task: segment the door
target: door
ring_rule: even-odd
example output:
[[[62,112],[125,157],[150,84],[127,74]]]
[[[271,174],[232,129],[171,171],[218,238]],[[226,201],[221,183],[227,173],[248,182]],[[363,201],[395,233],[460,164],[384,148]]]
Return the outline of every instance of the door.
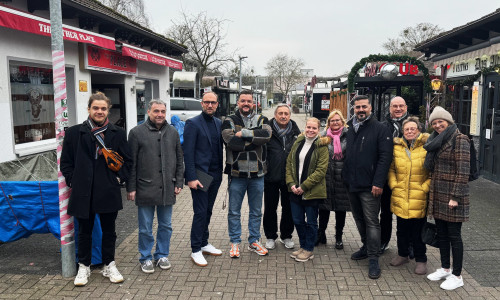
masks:
[[[481,131],[481,151],[480,160],[482,167],[481,173],[486,178],[500,183],[500,89],[500,76],[496,75],[491,75],[486,77],[484,89]]]
[[[111,101],[112,107],[109,112],[109,117],[108,115],[109,122],[123,128],[126,128],[126,118],[124,90],[124,84],[92,84],[92,93],[99,91],[104,93]]]

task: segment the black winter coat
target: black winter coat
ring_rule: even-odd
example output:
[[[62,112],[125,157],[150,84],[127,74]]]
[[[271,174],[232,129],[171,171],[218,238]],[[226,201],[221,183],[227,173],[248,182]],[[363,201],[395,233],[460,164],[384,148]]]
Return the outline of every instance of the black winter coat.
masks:
[[[328,145],[329,153],[329,161],[326,177],[327,200],[320,203],[319,209],[333,211],[350,211],[350,200],[349,200],[347,188],[342,177],[342,170],[344,165],[344,161],[346,153],[346,134],[348,129],[344,127],[343,131],[340,136],[340,139],[343,156],[342,160],[334,160],[333,158],[334,152],[333,141]],[[322,136],[326,136],[327,132],[323,131]]]
[[[90,133],[90,128],[86,121],[82,124],[76,125],[71,127],[66,131],[61,155],[60,165],[61,171],[65,178],[67,185],[72,188],[68,206],[68,214],[78,218],[88,219],[91,208],[96,213],[110,213],[123,209],[120,183],[117,178],[122,182],[126,181],[129,175],[131,163],[131,157],[125,131],[117,126],[110,124],[104,134],[105,136],[104,142],[106,147],[118,152],[124,160],[124,164],[118,172],[114,172],[108,168],[103,155],[100,155],[97,160],[94,159],[96,143],[95,137]]]
[[[387,114],[386,116],[386,120],[383,122],[382,122],[389,130],[392,134],[393,137],[399,137],[399,138],[403,137],[403,133],[402,126],[403,121],[407,119],[409,115],[407,114],[405,115],[407,116],[399,121],[395,121],[392,119],[390,114]],[[397,122],[399,126],[399,130],[396,130],[396,128],[394,125],[395,122]]]
[[[279,137],[273,125],[275,119],[272,118],[269,123],[272,129],[272,135],[270,140],[267,144],[267,172],[265,176],[265,181],[275,183],[286,184],[285,180],[286,172],[286,160],[294,143],[301,132],[294,120],[290,120],[292,127],[289,133],[283,138],[285,139]]]
[[[392,135],[388,128],[372,116],[359,127],[356,133],[352,124],[352,120],[348,122],[349,128],[346,137],[347,141],[345,161],[342,175],[347,186],[350,192],[370,192],[373,186],[383,188],[387,178],[393,155],[393,140]]]

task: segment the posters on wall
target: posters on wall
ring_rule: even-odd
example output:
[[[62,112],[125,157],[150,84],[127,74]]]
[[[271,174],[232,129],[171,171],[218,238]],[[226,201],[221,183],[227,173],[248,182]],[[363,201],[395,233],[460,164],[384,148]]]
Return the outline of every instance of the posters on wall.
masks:
[[[55,138],[54,109],[54,97],[52,79],[52,69],[21,65],[11,65],[9,70],[10,72],[11,94],[13,117],[15,143],[19,144],[53,138]]]

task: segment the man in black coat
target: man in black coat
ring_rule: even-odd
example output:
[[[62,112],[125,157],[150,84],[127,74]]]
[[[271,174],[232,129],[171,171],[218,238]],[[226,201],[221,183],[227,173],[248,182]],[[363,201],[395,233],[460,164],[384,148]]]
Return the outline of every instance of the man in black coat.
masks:
[[[61,171],[65,178],[68,186],[72,188],[68,206],[68,214],[75,217],[78,222],[78,250],[79,270],[74,282],[75,286],[83,286],[87,284],[90,273],[92,241],[92,233],[95,215],[99,214],[102,231],[102,259],[105,266],[102,274],[114,283],[123,282],[123,278],[117,269],[114,261],[116,237],[115,222],[119,210],[123,209],[120,187],[120,183],[128,179],[131,162],[131,156],[124,130],[108,122],[108,114],[111,107],[111,101],[102,93],[98,92],[90,97],[88,104],[89,118],[81,124],[70,127],[65,134],[61,157]],[[118,172],[114,172],[108,167],[102,152],[103,146],[116,152],[124,159],[124,164]]]
[[[349,128],[347,134],[346,155],[342,174],[348,188],[352,211],[363,245],[360,250],[352,254],[351,258],[357,260],[369,258],[369,277],[373,279],[379,278],[381,273],[378,261],[380,246],[380,226],[378,217],[380,209],[380,199],[392,160],[393,152],[393,144],[392,137],[387,127],[372,117],[372,107],[368,97],[364,95],[359,95],[354,98],[354,110],[355,116],[349,123]]]
[[[291,115],[291,111],[288,105],[284,104],[278,104],[275,110],[273,119],[271,119],[269,124],[272,129],[272,135],[270,140],[267,144],[267,172],[265,176],[264,189],[264,204],[263,227],[267,239],[265,247],[269,249],[275,249],[275,241],[278,237],[277,232],[277,207],[281,197],[281,203],[282,211],[280,225],[280,240],[287,248],[291,249],[295,246],[292,240],[292,233],[294,229],[288,190],[285,180],[286,166],[286,160],[291,148],[300,132],[300,130],[295,122],[290,119]]]
[[[389,130],[392,134],[393,137],[403,137],[402,123],[408,117],[407,110],[407,106],[405,101],[402,97],[396,96],[390,101],[389,113],[386,117],[386,119],[383,123]],[[390,210],[391,191],[386,181],[381,198],[381,211],[380,216],[381,238],[381,254],[388,248],[392,233],[392,213]]]

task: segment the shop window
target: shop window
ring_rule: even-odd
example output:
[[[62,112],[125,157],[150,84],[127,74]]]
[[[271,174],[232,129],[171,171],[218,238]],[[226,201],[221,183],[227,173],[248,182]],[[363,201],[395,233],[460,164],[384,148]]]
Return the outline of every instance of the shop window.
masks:
[[[30,65],[30,64],[15,62],[10,62],[9,69],[12,107],[14,136],[16,145],[30,142],[50,139],[55,138],[54,107],[53,76],[52,70],[48,67]]]

